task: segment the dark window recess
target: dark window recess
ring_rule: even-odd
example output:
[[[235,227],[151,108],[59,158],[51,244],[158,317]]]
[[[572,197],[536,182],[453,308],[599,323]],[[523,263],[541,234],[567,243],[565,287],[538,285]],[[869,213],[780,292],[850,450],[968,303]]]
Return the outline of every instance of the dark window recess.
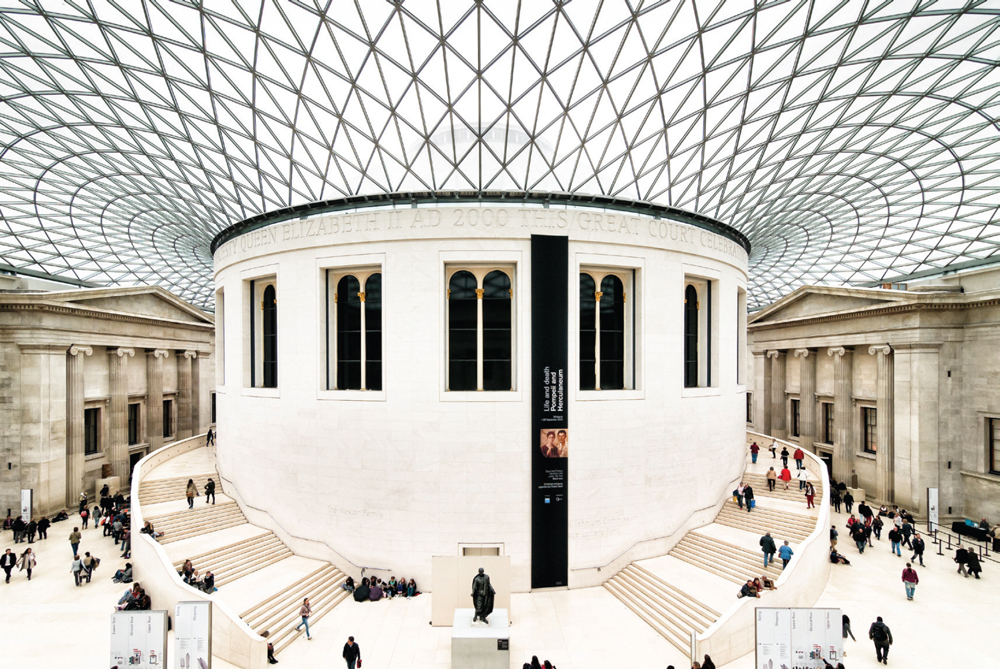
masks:
[[[623,389],[625,376],[625,309],[623,284],[619,278],[613,275],[604,277],[601,283],[600,316],[600,384],[602,389]]]
[[[800,437],[800,400],[796,399],[792,399],[790,402],[790,435],[796,437]]]
[[[211,421],[213,425],[217,422],[216,415],[216,406],[217,408],[216,399],[216,393],[211,393]]]
[[[699,335],[698,312],[698,293],[694,286],[688,285],[685,290],[684,315],[684,387],[695,387],[699,386],[698,375],[698,339]]]
[[[989,421],[989,463],[990,473],[995,474],[1000,474],[1000,419],[992,418]]]
[[[746,394],[746,423],[753,423],[753,404],[752,393],[748,392]]]
[[[868,453],[877,453],[877,409],[863,406],[862,411],[862,416],[864,429],[863,440],[864,451]]]
[[[172,427],[172,412],[173,400],[163,400],[162,405],[162,436],[165,438],[169,437],[173,434]]]
[[[485,278],[483,292],[483,389],[489,391],[505,391],[512,390],[512,352],[511,282],[507,275],[500,271],[492,271]]]
[[[834,444],[834,405],[831,403],[823,403],[824,431],[824,442],[828,444]]]
[[[131,402],[128,406],[128,444],[133,445],[138,444],[140,437],[140,404]]]
[[[468,271],[458,271],[450,278],[448,291],[448,334],[449,368],[448,389],[454,391],[477,390],[477,331],[478,323],[476,290],[477,284],[475,277]]]
[[[368,390],[382,390],[382,275],[378,273],[372,275],[366,280],[365,289],[365,347],[365,385]]]
[[[263,388],[277,388],[277,322],[276,293],[273,284],[264,289],[262,305],[262,352],[263,374]]]
[[[84,410],[84,451],[85,455],[89,455],[98,453],[99,441],[99,427],[100,409],[95,408]]]
[[[580,367],[580,389],[592,390],[596,388],[596,331],[595,327],[596,319],[596,286],[592,276],[580,273],[580,322],[579,345]]]
[[[361,389],[361,313],[360,282],[353,276],[345,276],[340,279],[337,286],[337,389]]]

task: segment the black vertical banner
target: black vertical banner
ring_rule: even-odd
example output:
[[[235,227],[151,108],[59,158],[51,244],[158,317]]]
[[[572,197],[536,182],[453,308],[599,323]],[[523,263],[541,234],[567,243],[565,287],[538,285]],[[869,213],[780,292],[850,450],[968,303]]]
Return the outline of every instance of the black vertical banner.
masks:
[[[532,346],[531,353],[532,429],[529,443],[532,450],[532,588],[566,586],[568,582],[568,534],[567,485],[569,438],[567,403],[569,398],[568,359],[568,237],[531,235],[531,316]]]

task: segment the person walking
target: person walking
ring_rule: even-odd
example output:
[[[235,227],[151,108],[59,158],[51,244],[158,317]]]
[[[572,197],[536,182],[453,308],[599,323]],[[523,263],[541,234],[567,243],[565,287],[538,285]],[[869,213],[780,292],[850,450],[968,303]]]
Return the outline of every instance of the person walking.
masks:
[[[754,492],[751,486],[747,484],[744,490],[744,500],[745,498],[747,512],[750,513],[755,506]]]
[[[274,651],[273,644],[269,639],[267,642],[267,659],[269,664],[275,664],[279,663],[274,656]],[[267,639],[270,635],[270,631],[264,631],[261,635],[263,639]]]
[[[79,531],[79,527],[74,527],[74,529],[69,536],[69,541],[70,541],[74,557],[78,554],[78,547],[81,541],[81,535]]]
[[[796,472],[795,477],[799,482],[799,490],[802,491],[808,481],[808,470],[800,468]]]
[[[51,524],[47,517],[43,516],[39,522],[38,521],[37,529],[39,537],[39,540],[47,539],[47,531]]]
[[[912,568],[911,563],[908,562],[902,573],[902,577],[908,600],[912,601],[914,597],[915,587],[919,582],[919,578],[916,571]]]
[[[837,541],[839,534],[835,527],[835,525],[831,525],[830,533],[830,537],[831,549],[835,550],[837,545]]]
[[[888,533],[888,538],[891,544],[891,552],[895,553],[897,556],[901,557],[901,552],[900,543],[902,538],[898,529],[894,526]]]
[[[209,498],[211,498],[211,504],[215,506],[215,493],[216,485],[213,479],[209,478],[205,486],[206,506],[209,502]]]
[[[968,561],[968,557],[969,551],[966,549],[961,547],[956,550],[956,554],[954,560],[958,565],[957,573],[962,574],[968,579],[969,574],[966,570],[966,565]]]
[[[738,505],[741,510],[744,508],[744,492],[746,487],[745,483],[741,481],[736,490],[736,496]]]
[[[769,449],[772,454],[772,459],[776,459],[777,455],[776,446],[776,442],[773,441],[769,447]]]
[[[774,541],[769,532],[766,532],[764,536],[760,538],[759,543],[764,554],[764,567],[767,568],[769,562],[774,560],[774,556],[777,551]]]
[[[19,543],[23,540],[26,526],[22,518],[19,516],[14,519],[12,525],[13,537],[15,545]]]
[[[781,458],[784,468],[788,468],[788,463],[789,453],[786,447],[783,446],[781,452]]]
[[[804,469],[803,461],[804,459],[804,454],[801,448],[797,448],[794,453],[793,456],[796,462],[797,469],[801,470]]]
[[[843,497],[843,501],[846,513],[851,514],[854,502],[854,498],[850,491],[846,491]]]
[[[73,574],[76,587],[80,586],[83,578],[83,572],[85,568],[82,559],[77,555],[75,555],[71,566],[71,571]]]
[[[831,486],[830,498],[836,512],[839,513],[841,512],[842,497],[840,492],[835,486]]]
[[[768,487],[769,492],[774,492],[777,478],[777,472],[775,472],[774,468],[770,466],[770,468],[766,475],[766,479]]]
[[[889,649],[893,642],[891,631],[883,621],[882,617],[878,616],[876,622],[872,623],[869,630],[869,638],[874,642],[876,653],[877,661],[887,665],[887,660]]]
[[[195,495],[197,497],[197,490],[192,478],[189,480],[186,487],[186,497],[189,505],[189,509],[193,508]]]
[[[27,571],[27,581],[31,580],[32,571],[36,565],[35,555],[31,548],[27,548],[18,560],[18,566],[21,571]]]
[[[35,535],[37,530],[37,523],[34,518],[31,518],[26,527],[27,542],[30,544],[34,542]]]
[[[297,632],[304,624],[308,641],[312,638],[310,634],[308,619],[311,614],[311,609],[308,598],[305,598],[302,606],[300,609],[301,622],[295,629]]]
[[[880,516],[875,516],[871,526],[872,532],[876,537],[877,541],[881,539],[881,532],[883,528],[884,524]],[[922,560],[921,561],[921,565],[923,565]]]
[[[211,427],[206,434],[206,446],[211,446],[215,444],[215,434]]]
[[[846,614],[842,614],[842,634],[846,646],[846,640],[849,635],[851,639],[856,642],[856,638],[854,636],[851,628],[851,624],[850,619]],[[845,657],[847,653],[845,648],[841,654]]]
[[[354,636],[349,636],[343,650],[343,657],[346,661],[348,669],[354,669],[361,666],[361,653],[359,645],[355,641]]]
[[[5,583],[9,584],[12,570],[15,566],[17,562],[17,556],[8,548],[2,557],[0,555],[0,568],[2,568],[5,573]]]
[[[854,540],[858,548],[859,553],[863,554],[864,550],[867,545],[867,541],[863,524],[859,521],[852,524],[850,530],[852,539]]]
[[[87,583],[91,582],[93,571],[99,566],[100,562],[98,558],[91,556],[90,552],[86,552],[85,556],[82,560],[84,568],[84,572],[81,576],[86,579]]]
[[[814,502],[815,492],[815,488],[811,482],[806,482],[805,495],[807,503],[807,509],[811,508],[815,508]]]
[[[784,483],[784,490],[788,490],[788,484],[792,477],[790,472],[786,465],[782,470],[779,477]]]
[[[970,549],[967,551],[966,566],[968,573],[974,575],[976,579],[980,579],[980,574],[982,570],[981,564],[978,555],[974,549]]]
[[[911,537],[913,533],[913,526],[906,520],[904,520],[900,528],[900,532],[902,537],[902,543],[912,550],[913,548],[911,541]]]
[[[920,566],[924,567],[923,556],[925,548],[925,543],[920,534],[916,532],[912,540],[913,554],[911,557],[911,562],[919,558]]]
[[[750,451],[753,465],[756,464],[760,448],[754,441],[750,447]]]
[[[81,525],[83,529],[88,529],[89,513],[88,509],[89,508],[85,507],[80,510],[79,514],[81,519]]]
[[[793,552],[789,545],[789,543],[786,539],[781,547],[778,552],[780,557],[783,561],[782,571],[784,570],[792,557],[794,553]]]

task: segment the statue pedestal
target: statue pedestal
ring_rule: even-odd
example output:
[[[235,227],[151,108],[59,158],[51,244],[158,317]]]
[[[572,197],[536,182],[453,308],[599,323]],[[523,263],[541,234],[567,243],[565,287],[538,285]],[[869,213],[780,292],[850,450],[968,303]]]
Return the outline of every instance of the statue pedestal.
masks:
[[[452,669],[510,669],[509,637],[510,633],[507,609],[495,609],[489,616],[489,625],[471,624],[475,613],[474,609],[455,609],[452,630]]]

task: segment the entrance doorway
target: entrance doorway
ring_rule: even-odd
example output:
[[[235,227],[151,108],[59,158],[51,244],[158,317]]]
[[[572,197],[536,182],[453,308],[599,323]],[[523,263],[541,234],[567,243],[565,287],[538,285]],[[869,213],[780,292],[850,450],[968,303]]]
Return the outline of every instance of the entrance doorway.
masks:
[[[140,460],[144,457],[145,453],[141,451],[138,452],[130,453],[129,457],[130,459],[130,480],[131,478],[131,474],[139,460]]]
[[[826,466],[828,476],[832,478],[833,461],[833,457],[832,453],[826,452],[819,452],[818,455],[821,460]]]

